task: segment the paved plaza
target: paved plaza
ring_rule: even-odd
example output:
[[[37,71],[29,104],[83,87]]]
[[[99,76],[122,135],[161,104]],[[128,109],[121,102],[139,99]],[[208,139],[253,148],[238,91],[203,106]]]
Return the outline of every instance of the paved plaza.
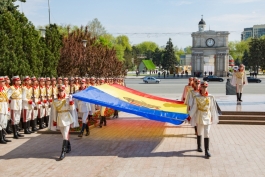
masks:
[[[63,161],[56,161],[60,153],[62,142],[62,138],[60,134],[32,134],[18,140],[14,140],[6,145],[0,145],[0,168],[1,176],[93,176],[104,176],[108,177],[129,176],[143,177],[168,176],[221,176],[225,177],[230,176],[265,176],[265,130],[264,126],[256,125],[219,125],[213,126],[211,130],[210,149],[212,156],[209,160],[204,158],[204,153],[200,153],[196,151],[196,139],[194,133],[194,129],[187,124],[176,126],[170,124],[153,121],[125,113],[121,113],[119,119],[112,120],[108,120],[106,128],[92,128],[90,136],[79,138],[75,135],[71,135],[72,150]]]

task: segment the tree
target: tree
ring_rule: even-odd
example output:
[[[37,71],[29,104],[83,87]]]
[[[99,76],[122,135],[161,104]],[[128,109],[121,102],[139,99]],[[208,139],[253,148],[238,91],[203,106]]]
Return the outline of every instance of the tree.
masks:
[[[91,34],[92,39],[94,37],[96,37],[97,38],[107,33],[105,29],[101,23],[97,18],[93,19],[92,21],[88,22],[87,26],[88,30]]]
[[[160,66],[162,62],[163,51],[158,48],[157,47],[153,53],[152,58],[153,63],[157,66]]]
[[[173,49],[173,44],[171,40],[171,38],[169,38],[169,42],[168,40],[164,53],[163,58],[161,65],[162,64],[163,69],[169,70],[170,69],[174,69],[177,61],[175,54],[174,47]]]
[[[41,75],[44,76],[57,76],[57,68],[60,57],[60,50],[62,46],[62,36],[59,31],[56,24],[52,24],[48,26],[46,26],[46,33],[45,38],[41,38],[40,40],[40,44],[43,50],[44,54],[42,58],[42,66]]]
[[[259,67],[264,68],[265,68],[265,39],[263,38],[252,38],[250,43],[249,44],[250,48],[249,49],[249,56],[248,60],[249,66],[251,66],[254,71],[258,73],[258,71]]]
[[[248,70],[249,68],[249,55],[247,49],[246,51],[245,49],[244,54],[242,58],[242,62]]]
[[[229,42],[228,47],[229,47],[229,51],[230,55],[234,58],[238,58],[241,63],[242,59],[242,58],[246,49],[248,51],[249,49],[249,45],[250,39],[249,39],[245,41],[235,41]]]
[[[146,52],[150,51],[154,52],[157,47],[158,49],[158,45],[156,43],[148,41],[144,41],[146,42],[143,42],[137,45],[136,46],[141,54],[145,54]]]
[[[21,13],[17,10],[17,6],[12,3],[15,1],[10,1],[6,0],[1,2],[5,6],[1,6],[0,19],[0,38],[1,46],[0,50],[1,54],[0,59],[0,75],[10,75],[8,76],[18,75],[22,76],[29,75],[34,75],[39,76],[40,74],[41,61],[38,57],[39,51],[39,42],[38,44],[39,37],[39,33],[35,29],[34,25]]]

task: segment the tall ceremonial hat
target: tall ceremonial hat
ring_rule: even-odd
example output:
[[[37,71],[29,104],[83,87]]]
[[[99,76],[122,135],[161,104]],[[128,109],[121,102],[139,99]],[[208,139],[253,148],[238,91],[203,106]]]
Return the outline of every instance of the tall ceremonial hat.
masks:
[[[61,84],[58,85],[58,90],[60,91],[64,91],[65,89],[65,85]]]
[[[81,78],[80,83],[86,83],[86,79],[82,79]]]
[[[0,77],[0,82],[5,82],[5,78],[1,76]]]
[[[7,76],[4,77],[5,80],[9,80],[9,77]]]
[[[56,79],[57,78],[53,77],[52,76],[51,81],[56,81]]]
[[[194,82],[197,84],[201,84],[201,83],[200,79],[198,79]]]
[[[189,81],[193,81],[194,79],[195,78],[191,77],[190,76]]]
[[[75,81],[75,78],[74,77],[70,77],[70,81]]]
[[[68,79],[69,78],[65,77],[64,76],[63,81],[68,81]]]
[[[46,80],[42,77],[40,77],[39,80],[39,82],[44,82]]]
[[[104,78],[102,78],[98,79],[102,82],[103,81],[104,82],[105,81]]]
[[[23,81],[27,81],[31,79],[30,78],[29,76],[25,76],[23,80]]]
[[[91,77],[90,80],[94,81],[95,79],[95,77]]]
[[[12,79],[12,81],[20,81],[20,77],[18,76],[13,76]]]
[[[46,82],[49,81],[51,81],[50,77],[46,77]]]
[[[203,81],[201,84],[202,87],[208,87],[208,82],[207,81]]]
[[[62,80],[62,77],[59,77],[56,79],[61,80]]]
[[[34,75],[31,79],[33,81],[37,81],[37,79]]]

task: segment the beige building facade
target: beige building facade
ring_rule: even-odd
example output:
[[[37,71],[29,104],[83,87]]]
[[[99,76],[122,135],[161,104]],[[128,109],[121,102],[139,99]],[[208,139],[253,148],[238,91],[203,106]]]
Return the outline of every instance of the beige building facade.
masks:
[[[230,33],[227,31],[221,31],[205,30],[206,23],[205,22],[202,18],[198,25],[199,29],[199,31],[195,32],[192,33],[192,55],[191,60],[192,70],[192,74],[197,73],[201,73],[202,76],[205,71],[208,72],[206,73],[211,72],[217,76],[224,77],[226,76],[229,69],[228,67],[229,65],[229,57],[228,38]]]

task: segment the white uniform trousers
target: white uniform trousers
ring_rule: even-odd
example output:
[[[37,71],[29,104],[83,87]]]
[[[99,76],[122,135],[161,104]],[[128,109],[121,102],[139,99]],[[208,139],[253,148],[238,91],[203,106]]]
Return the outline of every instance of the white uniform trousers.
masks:
[[[69,140],[69,135],[70,125],[67,126],[59,127],[64,140]]]
[[[203,131],[204,131],[204,138],[209,138],[210,129],[211,125],[208,125],[198,124],[197,127],[198,136],[201,136]]]
[[[37,118],[38,114],[38,109],[36,110],[32,110],[32,115],[31,120],[35,120]]]
[[[78,117],[81,117],[82,119],[82,123],[86,123],[84,124],[88,123],[86,121],[88,117],[89,113],[90,112],[78,112]]]
[[[242,85],[237,84],[236,87],[237,94],[238,93],[242,93],[243,91],[243,86],[245,85],[241,84]]]
[[[14,125],[19,124],[21,116],[21,110],[11,110],[11,119],[12,125]]]
[[[2,129],[7,127],[7,115],[0,113],[0,130],[2,130]]]
[[[90,102],[91,111],[90,109],[90,114],[88,115],[93,115],[95,113],[96,109],[95,108],[95,104],[91,103]]]
[[[22,114],[23,118],[23,122],[27,122],[31,120],[32,116],[32,111],[34,110],[30,109],[23,109],[23,113],[22,111],[23,115]]]

